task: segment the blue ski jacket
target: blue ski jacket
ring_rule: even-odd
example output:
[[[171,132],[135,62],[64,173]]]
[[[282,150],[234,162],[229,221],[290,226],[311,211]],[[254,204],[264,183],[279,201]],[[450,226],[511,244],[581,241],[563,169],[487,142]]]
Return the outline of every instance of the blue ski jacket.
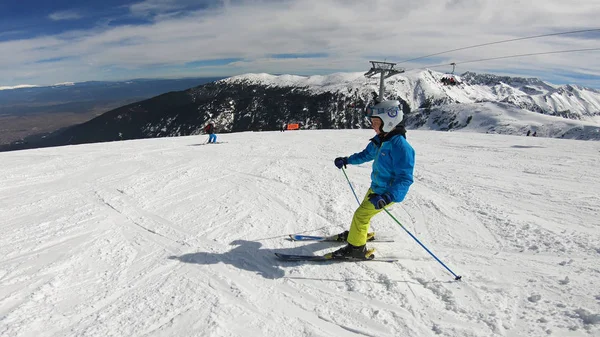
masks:
[[[375,136],[363,151],[349,156],[347,160],[348,164],[357,165],[373,160],[373,169],[371,175],[371,190],[375,193],[380,195],[386,193],[390,195],[393,202],[399,202],[403,201],[413,181],[413,175],[415,160],[415,151],[403,136],[393,131],[382,139],[379,135]]]

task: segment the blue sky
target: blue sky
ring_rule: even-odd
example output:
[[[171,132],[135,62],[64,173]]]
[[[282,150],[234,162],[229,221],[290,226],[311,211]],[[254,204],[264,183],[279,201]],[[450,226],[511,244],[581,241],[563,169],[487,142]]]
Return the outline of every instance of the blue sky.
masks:
[[[599,28],[600,7],[595,0],[578,0],[576,6],[562,0],[420,0],[150,0],[128,1],[104,0],[52,0],[0,0],[0,87],[28,84],[37,85],[94,80],[119,80],[144,77],[228,76],[251,72],[303,74],[325,74],[338,71],[363,72],[369,67],[368,60],[376,57],[397,62],[420,56],[471,45],[527,36],[565,31]],[[467,71],[503,73],[537,77],[556,84],[571,83],[600,88],[600,51],[580,53],[558,54],[466,64],[457,68],[457,74]],[[409,69],[449,63],[517,54],[600,47],[600,31],[510,43],[451,53],[401,64]],[[444,67],[433,70],[445,71]]]

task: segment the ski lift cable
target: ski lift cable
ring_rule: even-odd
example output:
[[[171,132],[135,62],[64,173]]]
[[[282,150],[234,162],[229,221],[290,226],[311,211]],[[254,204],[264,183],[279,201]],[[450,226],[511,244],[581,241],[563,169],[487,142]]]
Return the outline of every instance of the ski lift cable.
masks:
[[[531,56],[552,54],[567,53],[579,52],[590,51],[599,51],[600,48],[587,48],[585,49],[577,49],[557,51],[544,52],[513,55],[510,55],[497,57],[481,59],[471,60],[460,62],[446,63],[444,64],[432,65],[424,67],[414,68],[406,70],[407,71],[422,69],[441,67],[452,65],[457,65],[469,63],[483,62],[486,61],[503,59],[523,57]]]
[[[590,29],[571,31],[555,33],[544,34],[540,35],[516,38],[486,43],[464,47],[454,49],[427,55],[398,62],[397,64],[421,59],[448,53],[458,51],[474,48],[504,43],[525,40],[539,38],[544,37],[564,35],[588,32],[600,31],[600,28],[593,28],[595,29]]]
[[[570,50],[556,51],[536,53],[521,54],[517,55],[513,55],[498,57],[484,59],[464,61],[462,62],[458,62],[455,64],[462,64],[480,62],[492,60],[511,58],[531,56],[540,55],[554,54],[565,53],[581,52],[590,51],[599,51],[600,49],[600,48],[586,48],[584,49],[576,49]]]

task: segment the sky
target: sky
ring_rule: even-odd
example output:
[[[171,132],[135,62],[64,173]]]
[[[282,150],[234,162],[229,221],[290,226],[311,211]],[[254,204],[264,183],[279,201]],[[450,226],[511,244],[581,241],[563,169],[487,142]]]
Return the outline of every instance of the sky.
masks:
[[[398,257],[398,262],[289,263],[277,260],[274,253],[321,255],[342,247],[336,243],[292,242],[286,240],[291,232],[312,235],[336,234],[348,228],[357,205],[344,174],[333,165],[334,158],[362,150],[375,133],[365,130],[313,130],[217,134],[219,144],[204,145],[207,135],[113,142],[0,153],[0,335],[13,337],[198,336],[225,337],[270,336],[313,337],[432,337],[591,337],[600,335],[600,290],[598,260],[600,252],[600,182],[598,175],[600,142],[477,133],[409,130],[407,137],[416,154],[415,178],[405,200],[387,210],[462,280],[458,282],[383,211],[372,219],[371,231],[395,239],[391,243],[367,243],[381,257]],[[368,191],[372,163],[348,166],[345,172],[360,198]]]
[[[142,1],[88,0],[78,1],[11,0],[0,2],[0,86],[37,85],[94,80],[119,80],[135,78],[218,76],[228,76],[252,72],[259,73],[314,75],[341,72],[367,71],[371,59],[396,62],[462,47],[514,38],[569,31],[600,28],[596,21],[600,11],[596,0],[579,0],[576,6],[561,0],[504,1],[486,0],[372,0],[150,0]],[[471,71],[537,77],[555,84],[571,83],[600,88],[600,51],[535,56],[464,64],[460,62],[510,55],[590,48],[600,48],[599,31],[501,44],[451,53],[399,64],[409,70],[433,66],[439,71],[451,71],[451,67],[438,65],[458,62],[456,73]]]

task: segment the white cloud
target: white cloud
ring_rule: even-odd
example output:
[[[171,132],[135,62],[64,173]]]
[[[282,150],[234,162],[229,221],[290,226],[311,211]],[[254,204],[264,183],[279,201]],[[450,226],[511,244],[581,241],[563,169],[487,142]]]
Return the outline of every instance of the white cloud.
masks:
[[[149,0],[142,2],[133,4],[129,6],[130,11],[135,15],[144,16],[149,15],[153,13],[157,13],[173,10],[181,8],[171,1]]]
[[[128,6],[131,13],[137,16],[148,16],[159,15],[175,11],[180,11],[192,6],[204,6],[209,7],[226,4],[223,0],[146,0]]]
[[[385,58],[389,61],[398,61],[464,46],[547,33],[595,28],[600,9],[594,0],[580,0],[576,6],[561,0],[534,0],[527,2],[515,0],[450,0],[442,3],[438,0],[376,0],[368,1],[346,0],[297,0],[207,1],[208,10],[184,11],[190,1],[174,0],[149,0],[132,5],[129,9],[137,15],[154,15],[152,24],[106,27],[26,40],[0,42],[0,78],[9,79],[7,85],[25,82],[50,83],[96,79],[101,76],[111,76],[107,68],[122,69],[119,74],[126,77],[128,73],[143,74],[145,69],[151,74],[228,75],[249,72],[302,73],[322,73],[330,71],[361,71],[368,67],[367,59]],[[595,39],[566,35],[503,44],[455,52],[401,65],[409,68],[534,52],[600,47],[597,41],[598,33]],[[595,76],[600,72],[598,52],[559,54],[458,65],[457,72],[486,70],[514,72],[520,69],[539,73],[541,78],[550,77],[557,69]],[[234,65],[193,69],[177,68],[188,62],[221,58],[241,58],[245,60]],[[327,58],[272,60],[269,54],[326,53]],[[41,60],[66,58],[56,63],[35,63]],[[178,15],[168,15],[175,10]],[[435,70],[447,71],[442,67]]]
[[[67,11],[60,11],[52,13],[47,17],[51,19],[51,20],[56,21],[73,20],[77,20],[82,18],[83,16],[79,13],[75,11],[69,10],[65,10]]]

